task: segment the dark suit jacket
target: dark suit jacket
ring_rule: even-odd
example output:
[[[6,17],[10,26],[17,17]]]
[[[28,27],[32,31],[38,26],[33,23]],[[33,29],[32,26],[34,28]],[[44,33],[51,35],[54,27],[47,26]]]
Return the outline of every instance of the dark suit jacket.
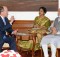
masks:
[[[11,33],[12,33],[13,29],[12,31],[12,26],[11,26],[7,17],[5,17],[6,25],[4,25],[4,23],[1,17],[0,18],[0,35],[2,38],[5,34],[6,36],[6,32]]]

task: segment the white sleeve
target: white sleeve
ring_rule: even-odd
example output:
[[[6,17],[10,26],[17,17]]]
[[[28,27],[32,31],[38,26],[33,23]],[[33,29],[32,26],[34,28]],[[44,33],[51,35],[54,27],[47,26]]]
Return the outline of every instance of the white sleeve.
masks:
[[[54,22],[53,22],[50,27],[50,28],[53,27],[54,27]]]
[[[54,27],[54,21],[48,29],[51,33],[51,27]]]

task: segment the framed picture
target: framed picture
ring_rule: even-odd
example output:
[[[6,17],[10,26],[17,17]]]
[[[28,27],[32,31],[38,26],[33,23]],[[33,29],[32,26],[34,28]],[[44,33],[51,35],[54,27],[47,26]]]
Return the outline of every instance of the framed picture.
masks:
[[[0,0],[0,5],[3,5],[8,7],[9,11],[38,11],[39,9],[39,7],[44,6],[42,7],[46,7],[48,11],[57,11],[58,7],[58,0]]]

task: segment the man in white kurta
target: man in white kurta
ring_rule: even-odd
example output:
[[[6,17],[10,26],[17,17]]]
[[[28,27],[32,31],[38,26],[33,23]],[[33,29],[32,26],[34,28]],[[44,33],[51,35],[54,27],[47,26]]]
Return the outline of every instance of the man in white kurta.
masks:
[[[51,34],[48,35],[43,37],[40,44],[42,47],[44,53],[44,57],[49,57],[48,52],[48,45],[52,46],[51,47],[51,51],[52,53],[51,57],[56,57],[56,49],[59,45],[60,47],[60,9],[58,9],[58,16],[52,24],[49,29],[51,33]]]

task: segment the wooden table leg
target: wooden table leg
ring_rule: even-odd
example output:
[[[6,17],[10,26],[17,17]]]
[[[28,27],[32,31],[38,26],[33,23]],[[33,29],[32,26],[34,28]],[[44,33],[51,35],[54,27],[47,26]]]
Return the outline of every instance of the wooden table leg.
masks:
[[[56,57],[58,57],[58,49],[57,47],[56,53]]]
[[[34,48],[35,48],[36,40],[36,35],[32,35],[33,41],[33,46],[32,53],[32,57],[34,57],[35,53]]]
[[[43,48],[40,48],[41,52],[41,57],[42,57],[43,50],[41,49]]]

